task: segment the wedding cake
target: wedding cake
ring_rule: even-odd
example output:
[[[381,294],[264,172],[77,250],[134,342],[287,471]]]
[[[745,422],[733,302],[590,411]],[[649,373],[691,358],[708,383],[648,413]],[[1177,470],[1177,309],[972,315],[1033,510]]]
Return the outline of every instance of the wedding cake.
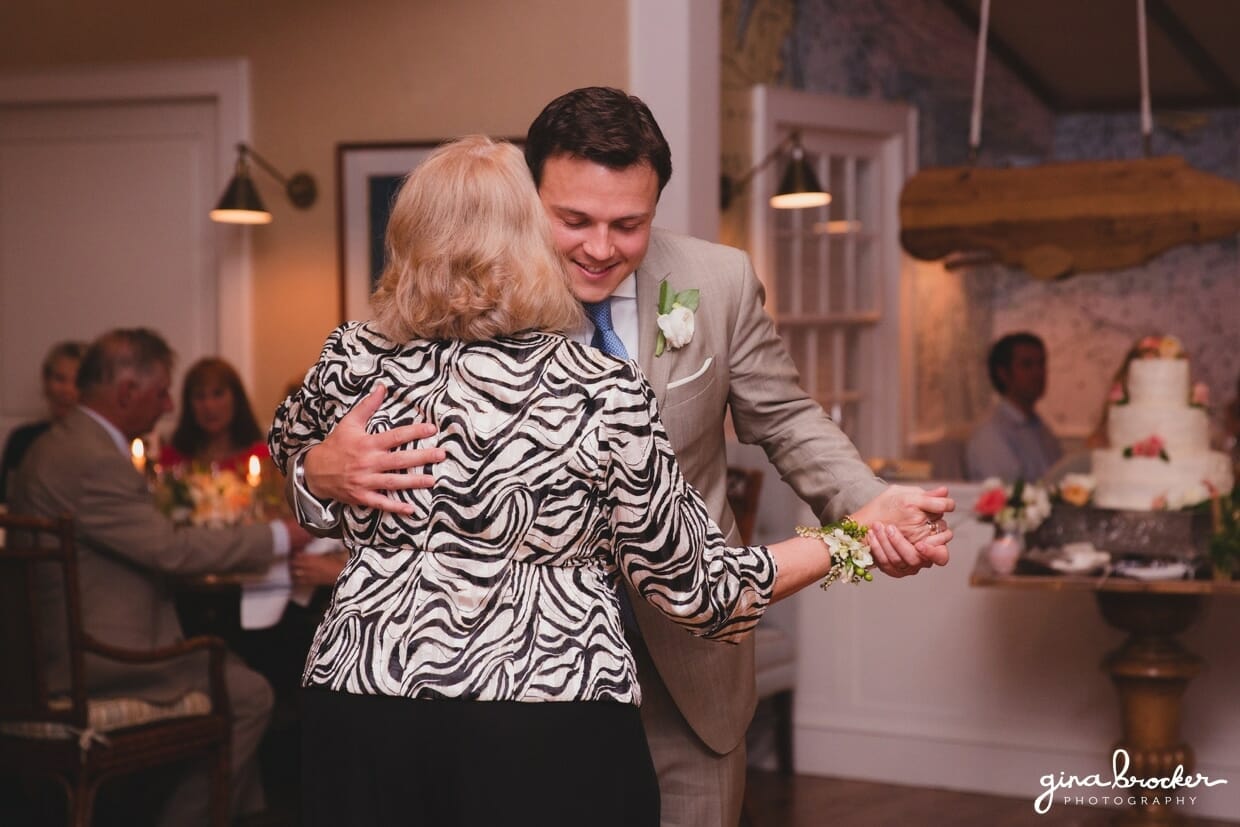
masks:
[[[1208,499],[1212,492],[1229,492],[1234,484],[1230,461],[1224,453],[1209,450],[1209,426],[1203,386],[1190,392],[1188,361],[1175,337],[1148,337],[1142,340],[1128,365],[1126,380],[1112,391],[1107,423],[1110,448],[1092,452],[1092,471],[1096,481],[1093,505],[1100,508],[1136,510],[1176,509]]]

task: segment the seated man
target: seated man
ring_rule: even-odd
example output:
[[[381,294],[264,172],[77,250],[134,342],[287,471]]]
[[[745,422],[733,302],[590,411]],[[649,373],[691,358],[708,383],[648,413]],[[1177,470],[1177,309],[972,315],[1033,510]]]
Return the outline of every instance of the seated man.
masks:
[[[295,544],[303,546],[309,536],[292,522],[217,529],[176,526],[158,510],[145,480],[130,460],[130,440],[148,432],[172,404],[169,394],[172,353],[162,337],[144,328],[107,332],[86,351],[77,379],[81,403],[34,442],[20,467],[10,499],[13,512],[48,517],[70,514],[75,522],[83,626],[103,642],[125,648],[146,650],[172,644],[183,637],[165,575],[264,567]],[[232,654],[224,666],[234,721],[231,741],[233,810],[237,814],[263,809],[263,795],[255,755],[273,704],[271,686]],[[152,668],[88,658],[86,672],[91,695],[132,697],[168,704],[192,690],[207,690],[205,657],[188,657]],[[161,823],[172,825],[206,824],[207,780],[204,766],[201,772],[186,773],[170,792]],[[52,663],[51,669],[68,683],[68,663]]]
[[[1032,333],[1013,333],[1000,338],[991,348],[988,359],[988,370],[991,381],[1000,398],[990,416],[976,428],[966,447],[966,477],[972,481],[995,477],[1008,481],[1019,479],[1037,481],[1060,458],[1062,451],[1059,441],[1035,412],[1034,405],[1044,395],[1046,383],[1046,349],[1041,339]]]

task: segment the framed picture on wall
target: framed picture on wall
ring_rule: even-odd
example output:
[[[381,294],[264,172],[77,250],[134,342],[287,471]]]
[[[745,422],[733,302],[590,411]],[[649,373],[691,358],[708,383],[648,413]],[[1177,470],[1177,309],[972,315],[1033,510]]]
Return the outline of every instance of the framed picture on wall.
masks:
[[[382,273],[385,262],[384,238],[392,203],[406,175],[427,157],[442,141],[421,142],[343,143],[337,145],[337,171],[340,304],[342,321],[367,319],[370,315],[369,298]],[[521,140],[504,139],[521,147]]]
[[[389,143],[343,143],[337,145],[338,230],[340,278],[340,305],[343,321],[369,319],[369,298],[382,272],[384,264],[384,239],[387,222],[393,200],[405,176],[431,153],[440,141]]]

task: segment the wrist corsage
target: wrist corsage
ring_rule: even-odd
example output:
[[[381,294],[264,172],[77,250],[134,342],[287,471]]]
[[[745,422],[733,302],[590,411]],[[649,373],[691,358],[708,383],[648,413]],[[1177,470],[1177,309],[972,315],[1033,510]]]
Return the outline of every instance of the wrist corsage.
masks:
[[[816,537],[826,545],[830,553],[832,565],[821,586],[825,590],[836,580],[853,583],[872,580],[873,576],[868,569],[875,563],[865,539],[868,528],[847,517],[841,520],[820,527],[796,526],[796,535],[803,537]]]

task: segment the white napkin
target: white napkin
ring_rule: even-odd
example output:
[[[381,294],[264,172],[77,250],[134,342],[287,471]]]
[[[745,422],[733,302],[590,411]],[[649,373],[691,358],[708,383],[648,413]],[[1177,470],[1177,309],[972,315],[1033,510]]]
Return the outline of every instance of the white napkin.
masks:
[[[290,599],[304,607],[309,604],[314,590],[313,586],[293,586],[286,556],[272,562],[263,580],[243,585],[240,612],[242,629],[261,629],[271,627],[279,621]],[[320,554],[341,550],[344,546],[340,540],[332,538],[317,538],[305,546],[301,553]]]

